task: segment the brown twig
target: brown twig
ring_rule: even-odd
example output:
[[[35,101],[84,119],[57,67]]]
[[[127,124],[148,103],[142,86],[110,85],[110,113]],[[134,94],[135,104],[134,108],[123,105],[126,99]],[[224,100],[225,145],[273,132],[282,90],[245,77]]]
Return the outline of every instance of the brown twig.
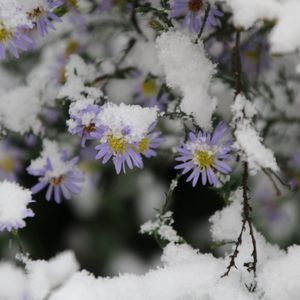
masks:
[[[239,248],[242,243],[243,234],[246,229],[247,224],[248,225],[250,238],[251,238],[253,248],[251,255],[253,259],[252,262],[248,262],[244,263],[244,265],[250,273],[252,271],[256,278],[257,254],[257,249],[256,242],[252,220],[251,214],[252,208],[250,204],[248,183],[249,172],[248,167],[248,162],[243,162],[243,175],[242,179],[243,199],[243,212],[242,225],[240,233],[235,244],[234,253],[229,257],[231,258],[226,272],[221,276],[223,277],[228,276],[230,272],[233,267],[237,268],[235,261],[237,257],[239,252]],[[233,50],[233,65],[234,75],[236,82],[234,99],[243,91],[242,74],[242,69],[240,53],[240,29],[237,29],[236,34],[235,46]],[[250,287],[248,287],[249,291],[254,291],[256,286],[255,284]]]

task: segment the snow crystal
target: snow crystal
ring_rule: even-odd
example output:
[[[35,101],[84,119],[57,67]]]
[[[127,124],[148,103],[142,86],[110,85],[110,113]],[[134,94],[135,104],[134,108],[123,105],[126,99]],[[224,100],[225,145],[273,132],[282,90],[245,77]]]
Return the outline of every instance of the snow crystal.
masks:
[[[250,173],[254,175],[263,168],[268,168],[275,172],[279,170],[279,168],[275,159],[274,154],[271,150],[265,147],[262,143],[262,139],[251,124],[253,116],[256,114],[256,110],[252,103],[243,96],[239,95],[236,98],[235,102],[231,107],[233,115],[233,120],[232,124],[235,128],[234,134],[237,141],[234,143],[234,147],[242,152],[242,159],[248,162],[249,166]]]
[[[67,98],[72,101],[76,101],[79,100],[84,99],[84,94],[86,94],[92,98],[96,99],[102,97],[103,95],[102,91],[98,88],[86,86],[88,84],[92,82],[96,77],[97,73],[94,65],[87,65],[80,56],[76,55],[71,55],[68,63],[65,67],[65,72],[66,82],[61,88],[58,97],[61,98]]]
[[[299,21],[300,2],[297,0],[287,1],[285,2],[280,9],[280,13],[275,27],[272,31],[270,37],[271,49],[273,53],[284,53],[291,52],[295,50],[300,49],[300,19]]]
[[[123,135],[124,128],[129,132],[125,136],[126,140],[130,143],[139,141],[144,138],[147,133],[148,133],[149,127],[157,121],[157,108],[144,108],[138,105],[127,105],[123,103],[119,104],[119,105],[111,103],[106,103],[102,108],[97,125],[103,126],[110,129],[110,133],[117,137]]]
[[[154,235],[158,234],[159,237],[163,240],[170,242],[174,242],[176,243],[181,241],[181,239],[178,235],[176,231],[171,227],[174,222],[172,215],[172,212],[169,211],[162,215],[160,214],[156,214],[156,220],[154,221],[149,221],[142,225],[140,231],[143,235],[144,234],[146,233],[150,235]]]
[[[214,241],[224,241],[222,240],[231,241],[236,240],[239,234],[241,229],[242,219],[242,208],[243,192],[241,188],[239,188],[234,192],[232,193],[229,199],[231,205],[224,208],[220,211],[217,211],[209,220],[212,224],[211,229],[211,233]]]
[[[262,272],[258,277],[258,281],[260,285],[260,288],[264,290],[265,295],[265,299],[280,300],[286,299],[291,300],[295,300],[299,299],[300,291],[299,279],[300,277],[300,246],[295,245],[288,248],[286,255],[279,258],[277,257],[267,262],[267,263]]]
[[[22,9],[22,6],[19,1],[15,0],[0,0],[0,15],[1,23],[7,28],[11,29],[15,29],[20,26],[24,26],[33,27],[32,23],[28,19],[25,13]]]
[[[300,48],[300,27],[299,16],[300,4],[298,0],[289,0],[285,1],[275,0],[231,0],[225,0],[233,10],[233,20],[236,26],[248,29],[254,25],[259,20],[267,19],[275,22],[275,25],[271,32],[270,39],[271,49],[273,53],[284,53],[291,52]]]
[[[30,190],[23,188],[16,183],[7,181],[0,182],[0,230],[6,229],[10,231],[13,229],[23,228],[26,224],[24,218],[28,217],[32,217],[34,215],[31,209],[28,209],[27,206],[29,203],[33,202]]]
[[[28,168],[34,172],[34,170],[40,170],[44,168],[48,164],[48,160],[50,159],[52,168],[46,172],[45,177],[50,180],[52,178],[56,178],[62,175],[66,174],[70,171],[74,169],[74,166],[71,161],[66,161],[61,158],[64,153],[60,148],[57,142],[45,139],[43,142],[43,149],[41,153],[39,158],[32,160]]]
[[[277,17],[280,7],[279,3],[275,0],[250,0],[252,1],[246,0],[225,0],[231,7],[233,11],[233,20],[236,26],[243,27],[247,29],[254,25],[255,22],[260,19],[274,19]]]
[[[44,0],[22,0],[22,8],[27,12],[31,11],[36,8],[42,8],[47,9],[48,7],[48,5],[46,1]]]
[[[165,71],[167,84],[172,88],[177,88],[182,92],[183,96],[181,107],[182,111],[188,114],[192,114],[199,125],[205,129],[209,129],[211,126],[211,118],[216,106],[217,102],[215,98],[211,98],[208,94],[209,87],[212,77],[215,72],[215,67],[206,56],[202,43],[194,44],[187,35],[179,32],[175,32],[171,31],[163,34],[157,38],[157,47],[159,60]]]
[[[29,87],[19,87],[9,91],[1,93],[0,100],[0,122],[6,129],[23,134],[32,130],[34,134],[40,133],[42,129],[41,122],[39,119],[39,115],[41,111],[41,103],[34,89],[28,86]]]

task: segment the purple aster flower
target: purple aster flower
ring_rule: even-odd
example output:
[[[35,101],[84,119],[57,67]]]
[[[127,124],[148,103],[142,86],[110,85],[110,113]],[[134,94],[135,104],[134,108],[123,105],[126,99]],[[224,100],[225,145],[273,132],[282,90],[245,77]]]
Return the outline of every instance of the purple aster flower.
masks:
[[[33,194],[37,193],[48,186],[46,194],[46,198],[49,202],[53,196],[56,203],[60,203],[62,198],[69,199],[71,198],[72,193],[76,194],[80,193],[84,179],[84,175],[76,166],[79,157],[75,157],[71,160],[67,160],[67,155],[66,151],[56,151],[57,149],[51,146],[55,151],[49,151],[44,149],[44,153],[41,158],[35,159],[27,169],[28,173],[35,176],[39,176],[39,182],[31,188]]]
[[[300,185],[300,155],[299,153],[296,153],[292,154],[288,161],[287,165],[288,167],[284,172],[283,176],[287,182],[288,182],[292,189],[298,189]]]
[[[33,217],[34,215],[33,211],[26,206],[33,202],[31,191],[22,187],[15,182],[5,181],[7,180],[0,182],[0,231],[6,230],[10,231],[19,229],[25,227],[26,223],[25,223],[24,219],[28,217]]]
[[[242,64],[244,71],[247,76],[251,78],[256,78],[263,71],[269,68],[271,63],[270,47],[267,41],[263,36],[259,36],[255,35],[255,36],[249,39],[241,45],[241,51],[242,55],[241,56]]]
[[[96,126],[103,128],[103,132],[100,136],[96,133],[91,134],[96,138],[99,139],[99,145],[95,148],[98,152],[95,159],[101,159],[103,164],[107,163],[112,158],[117,174],[121,173],[121,169],[125,173],[126,164],[131,169],[134,167],[142,168],[143,166],[142,155],[149,157],[153,156],[156,153],[152,150],[158,146],[159,138],[158,133],[152,132],[157,119],[157,108],[144,108],[138,105],[132,105],[107,103],[102,106],[101,114],[99,114]]]
[[[80,25],[79,26],[82,30],[86,29],[86,22],[84,18],[80,12],[79,7],[79,1],[77,0],[64,0],[67,7],[69,11],[69,18],[70,22],[76,25]]]
[[[135,166],[139,168],[143,167],[142,157],[137,149],[135,144],[131,144],[127,142],[125,137],[129,129],[124,128],[124,135],[116,136],[110,133],[106,133],[102,139],[102,143],[95,148],[98,152],[95,159],[102,159],[103,164],[107,163],[113,157],[113,162],[118,175],[122,169],[125,174],[126,163],[131,170]]]
[[[7,141],[1,141],[0,146],[0,178],[1,180],[6,179],[10,181],[15,181],[17,176],[17,173],[21,171],[22,167],[22,163],[21,160],[23,155],[22,154],[21,150],[15,147]]]
[[[139,152],[147,158],[153,157],[157,155],[156,154],[155,149],[159,147],[162,142],[163,139],[160,137],[161,133],[162,132],[155,131],[153,132],[154,127],[155,129],[156,124],[154,123],[149,129],[149,131],[147,135],[140,141],[137,144],[137,148]]]
[[[101,127],[97,127],[96,124],[97,117],[101,110],[100,106],[93,104],[89,102],[83,105],[79,101],[71,104],[70,111],[70,118],[67,122],[69,128],[69,132],[74,135],[76,134],[82,137],[81,146],[84,147],[87,140],[94,139],[96,133],[98,138],[104,131]]]
[[[192,172],[187,179],[187,182],[192,181],[193,187],[197,184],[200,174],[204,186],[207,182],[215,187],[219,184],[218,175],[223,174],[227,174],[231,172],[231,168],[227,163],[231,158],[230,152],[232,151],[232,140],[229,128],[222,122],[217,126],[212,134],[205,132],[198,132],[197,134],[189,133],[188,141],[184,143],[179,147],[177,149],[179,156],[175,159],[181,163],[175,166],[175,169],[181,169],[183,175],[190,171]]]
[[[98,5],[97,10],[99,13],[106,12],[112,9],[114,5],[114,0],[100,0],[100,3]]]
[[[28,18],[34,23],[36,24],[39,33],[42,37],[48,34],[48,28],[55,30],[55,26],[51,23],[54,21],[58,22],[62,22],[62,20],[51,11],[56,8],[57,8],[63,4],[62,0],[53,0],[55,1],[44,0],[44,2],[40,5],[29,10],[27,13]]]
[[[160,87],[159,86],[156,79],[152,78],[146,78],[142,75],[141,74],[137,80],[135,87],[135,92],[138,105],[139,104],[144,107],[152,107],[157,106],[161,111],[165,110],[166,107],[169,101],[168,95],[165,93],[159,94]]]
[[[184,28],[188,28],[189,31],[193,33],[199,33],[204,17],[207,4],[202,0],[173,0],[171,3],[171,9],[170,16],[173,18],[177,18],[184,17],[182,25]],[[214,8],[211,8],[208,15],[207,20],[208,25],[215,26],[216,24],[215,17],[223,15],[223,13]]]
[[[6,28],[4,25],[0,24],[0,59],[4,59],[6,56],[6,50],[8,50],[17,58],[19,58],[18,48],[19,49],[23,51],[26,51],[33,47],[33,42],[24,31],[29,28],[26,26],[19,27],[13,30],[11,29]]]

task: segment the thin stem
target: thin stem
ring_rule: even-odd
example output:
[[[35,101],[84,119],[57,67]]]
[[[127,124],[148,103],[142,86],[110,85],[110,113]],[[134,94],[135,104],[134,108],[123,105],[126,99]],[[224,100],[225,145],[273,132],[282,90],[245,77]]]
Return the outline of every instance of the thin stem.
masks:
[[[249,190],[248,185],[249,170],[247,161],[243,163],[242,189],[243,191],[243,212],[242,225],[240,233],[235,244],[235,248],[230,260],[227,270],[221,277],[229,276],[230,270],[234,267],[236,268],[235,260],[238,255],[239,251],[239,247],[242,243],[243,234],[246,228],[246,225],[248,225],[250,238],[251,238],[252,244],[253,249],[251,254],[252,258],[252,262],[248,262],[244,263],[244,265],[250,273],[252,271],[256,278],[257,256],[257,250],[256,241],[254,233],[254,227],[253,227],[251,214],[252,208],[250,204],[250,199],[248,194]],[[240,50],[240,29],[237,29],[236,34],[235,46],[233,50],[233,71],[235,79],[235,92],[234,99],[243,91],[242,74],[242,68]],[[254,291],[257,285],[255,284],[249,287],[249,291]]]
[[[243,265],[247,266],[248,272],[253,271],[255,278],[256,276],[257,256],[257,251],[256,240],[254,234],[254,229],[253,227],[251,214],[252,208],[249,201],[248,190],[249,190],[248,185],[248,163],[244,162],[243,184],[243,205],[244,219],[248,225],[249,229],[249,233],[251,238],[253,249],[251,256],[253,257],[253,262],[251,263],[246,263]]]
[[[208,3],[206,8],[204,18],[199,33],[195,42],[197,44],[199,41],[202,35],[202,34],[204,31],[208,18],[211,6],[210,3]]]
[[[175,178],[176,179],[173,179],[169,187],[169,189],[167,193],[166,194],[165,201],[161,211],[161,215],[165,214],[167,211],[170,205],[174,191],[178,183],[178,181],[181,176],[180,174],[177,174]]]
[[[242,68],[240,50],[240,36],[241,32],[240,29],[237,29],[236,32],[235,46],[233,50],[233,66],[234,74],[236,82],[235,91],[235,97],[234,97],[235,99],[237,95],[241,93],[243,88],[242,83]]]
[[[12,234],[19,248],[20,252],[24,255],[26,255],[26,253],[25,248],[18,232],[18,230],[14,229],[13,231],[12,229]]]
[[[139,35],[146,41],[148,40],[147,38],[141,29],[137,19],[136,13],[136,9],[139,5],[139,0],[134,0],[133,3],[133,7],[132,9],[130,18],[134,28]]]

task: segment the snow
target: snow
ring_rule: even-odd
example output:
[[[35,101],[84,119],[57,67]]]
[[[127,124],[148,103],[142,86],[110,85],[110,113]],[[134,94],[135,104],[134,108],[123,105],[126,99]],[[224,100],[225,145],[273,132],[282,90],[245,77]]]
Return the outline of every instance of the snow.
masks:
[[[77,101],[70,104],[69,112],[70,116],[75,117],[73,116],[78,117],[81,121],[82,125],[87,126],[94,122],[98,115],[94,112],[87,111],[83,113],[82,111],[90,106],[95,104],[95,100],[90,98],[86,98]],[[74,129],[78,124],[75,120],[71,118],[66,122],[70,130]]]
[[[233,11],[233,21],[237,27],[243,27],[248,30],[255,22],[260,19],[269,19],[271,20],[276,18],[280,9],[279,1],[275,0],[263,0],[265,1],[257,0],[250,0],[252,1],[244,0],[225,0],[232,9]]]
[[[186,34],[174,31],[169,31],[158,37],[156,42],[159,62],[163,66],[166,76],[166,81],[169,87],[175,89],[179,89],[183,96],[181,104],[182,111],[188,114],[192,114],[199,126],[205,129],[210,129],[212,115],[216,107],[217,101],[216,99],[209,96],[208,92],[211,80],[215,72],[215,67],[207,57],[202,43],[194,44]]]
[[[156,233],[163,240],[170,242],[180,242],[181,238],[177,235],[177,232],[171,227],[174,222],[172,215],[172,212],[166,212],[166,213],[162,215],[158,214],[156,216],[156,220],[154,221],[149,221],[142,225],[140,231],[143,234],[155,235]]]
[[[47,9],[47,5],[46,1],[42,0],[22,0],[22,8],[27,12],[29,12],[37,8],[40,8]]]
[[[89,65],[84,62],[82,58],[78,55],[73,54],[70,57],[69,61],[65,67],[65,72],[66,82],[61,88],[58,95],[59,98],[67,98],[72,101],[75,101],[85,99],[84,94],[86,94],[92,98],[97,99],[103,96],[102,92],[99,88],[87,86],[89,84],[96,78],[97,74],[96,70],[94,65],[90,64]]]
[[[52,168],[46,172],[45,177],[50,180],[52,178],[56,178],[62,175],[66,174],[70,171],[74,169],[74,165],[71,161],[67,161],[61,158],[64,152],[60,149],[60,147],[57,142],[45,139],[44,138],[43,145],[43,149],[41,152],[39,157],[34,160],[32,160],[28,168],[33,172],[36,170],[38,171],[42,169],[47,166],[48,160],[50,160]]]
[[[32,131],[35,135],[42,131],[42,125],[40,120],[39,115],[41,111],[41,103],[34,89],[29,86],[21,86],[11,90],[2,92],[0,98],[0,122],[6,129],[22,134]]]
[[[297,0],[291,0],[284,3],[280,9],[280,13],[278,17],[278,20],[275,27],[272,31],[270,35],[271,51],[274,53],[286,53],[295,51],[300,49],[300,19],[299,21],[300,2]]]
[[[238,276],[233,276],[222,281],[219,276],[225,266],[223,262],[215,258],[211,255],[198,254],[189,247],[175,244],[169,244],[164,253],[165,266],[149,272],[143,276],[139,276],[128,274],[121,275],[113,278],[96,278],[84,271],[75,274],[63,288],[54,293],[50,300],[61,300],[70,298],[73,300],[81,299],[94,300],[104,298],[110,300],[136,300],[145,299],[150,300],[159,299],[170,300],[181,299],[204,300],[209,299],[216,300],[223,299],[228,300],[237,297],[241,300],[247,300],[254,299],[240,282]],[[226,290],[226,297],[221,297]]]
[[[234,133],[236,140],[234,146],[237,150],[241,152],[241,156],[243,160],[248,162],[250,174],[255,175],[259,170],[264,169],[269,169],[275,172],[279,171],[279,168],[275,159],[274,154],[271,150],[265,147],[262,142],[263,140],[258,134],[252,124],[252,118],[256,115],[256,110],[252,103],[243,96],[238,94],[234,103],[231,108],[232,109],[233,117],[232,126],[235,128]]]
[[[10,263],[6,262],[1,262],[0,265],[0,300],[21,300],[26,299],[25,297],[27,293],[27,282],[25,274],[21,268],[17,267]]]
[[[21,3],[19,1],[15,0],[9,0],[11,1],[4,0],[0,0],[0,15],[1,23],[7,28],[11,29],[15,29],[19,26],[24,26],[32,27],[32,24],[28,19],[25,13],[22,9]]]
[[[79,266],[77,262],[73,252],[69,251],[64,251],[66,252],[61,253],[48,261],[40,260],[32,260],[27,258],[23,258],[23,263],[24,261],[28,280],[28,287],[30,298],[30,300],[42,300],[46,298],[54,290],[64,283],[70,276],[78,270]]]
[[[300,2],[297,0],[287,0],[283,1],[277,0],[250,0],[252,1],[244,0],[226,0],[226,3],[232,8],[233,14],[233,20],[236,27],[241,27],[248,29],[257,23],[258,20],[266,20],[275,21],[275,25],[271,32],[270,37],[271,51],[274,53],[286,53],[294,51],[300,48],[300,22],[299,18]]]
[[[295,245],[288,248],[287,255],[283,256],[279,258],[277,257],[267,262],[262,273],[258,275],[258,280],[265,293],[265,299],[279,300],[286,299],[290,299],[295,300],[299,298],[300,290],[300,285],[296,282],[299,282],[300,274],[300,246]]]
[[[144,108],[138,105],[127,105],[123,103],[118,105],[110,102],[103,105],[100,115],[98,117],[98,121],[95,125],[104,126],[105,128],[109,128],[109,133],[117,137],[122,137],[124,129],[128,129],[129,133],[125,135],[126,140],[130,143],[139,141],[144,138],[148,131],[151,125],[157,121],[158,111],[156,107],[150,108]]]
[[[30,190],[24,188],[14,182],[10,182],[5,180],[5,181],[0,182],[0,230],[6,229],[10,231],[13,229],[23,228],[26,224],[24,220],[27,217],[34,215],[31,209],[28,209],[27,207],[29,203],[33,202]]]

